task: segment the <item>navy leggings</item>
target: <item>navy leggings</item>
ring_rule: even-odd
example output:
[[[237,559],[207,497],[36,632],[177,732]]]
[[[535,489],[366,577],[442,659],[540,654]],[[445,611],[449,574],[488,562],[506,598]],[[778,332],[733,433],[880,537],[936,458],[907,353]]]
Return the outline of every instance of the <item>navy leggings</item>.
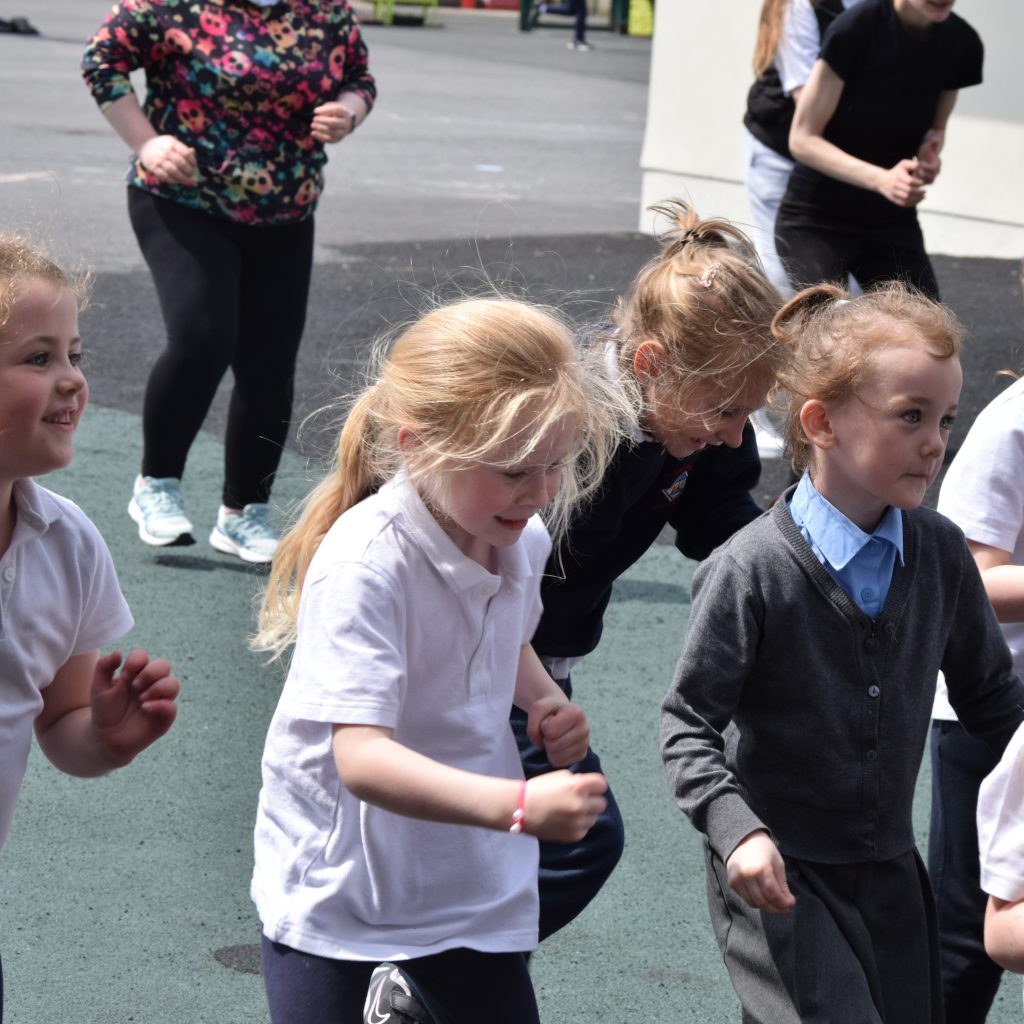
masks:
[[[984,919],[987,897],[981,888],[976,812],[980,784],[1000,760],[987,744],[971,736],[959,722],[934,720],[931,727],[932,801],[928,851],[928,866],[937,906],[944,1004],[947,1024],[984,1024],[999,988],[1003,971],[984,951]]]
[[[544,3],[544,9],[546,13],[561,15],[574,18],[574,40],[581,43],[585,41],[587,14],[587,7],[586,0],[567,0],[561,3]]]
[[[293,399],[295,363],[304,327],[312,264],[313,218],[278,226],[247,226],[216,217],[131,187],[127,190],[129,214],[139,245],[152,274],[166,327],[167,345],[152,368],[146,389],[143,416],[144,448],[142,474],[155,477],[182,477],[190,448],[204,420],[225,372],[230,368],[234,377],[225,438],[225,472],[222,500],[229,508],[267,501],[289,429]]]
[[[616,801],[610,789],[606,793],[607,807],[584,838],[576,843],[540,842],[539,896],[540,900],[539,936],[541,941],[571,922],[597,894],[620,860],[624,847],[624,824]],[[514,706],[510,718],[527,780],[555,770],[545,753],[534,746],[527,733],[527,715]],[[586,757],[570,769],[575,772],[601,772],[601,762],[592,749],[588,749]],[[572,697],[571,679],[555,680],[566,695]]]
[[[521,953],[487,953],[461,948],[400,962],[402,973],[412,982],[421,1000],[437,1024],[539,1024],[539,1017],[525,956]],[[370,977],[377,964],[372,962],[336,960],[304,953],[262,937],[262,966],[272,1024],[363,1024],[363,1009]]]

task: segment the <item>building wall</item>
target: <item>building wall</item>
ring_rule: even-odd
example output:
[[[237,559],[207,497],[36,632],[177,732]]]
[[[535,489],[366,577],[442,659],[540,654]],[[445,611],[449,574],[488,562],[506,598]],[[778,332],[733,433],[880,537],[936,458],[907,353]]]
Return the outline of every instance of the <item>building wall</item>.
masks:
[[[761,0],[671,0],[656,5],[647,126],[641,160],[643,175],[640,229],[650,231],[650,216],[645,211],[648,204],[674,195],[688,198],[703,215],[721,215],[745,225],[750,218],[742,183],[745,96],[752,78],[750,63]],[[1018,258],[1024,254],[1024,6],[1021,0],[959,0],[956,10],[978,30],[985,44],[985,83],[962,92],[948,128],[942,172],[919,209],[929,251],[954,255]]]

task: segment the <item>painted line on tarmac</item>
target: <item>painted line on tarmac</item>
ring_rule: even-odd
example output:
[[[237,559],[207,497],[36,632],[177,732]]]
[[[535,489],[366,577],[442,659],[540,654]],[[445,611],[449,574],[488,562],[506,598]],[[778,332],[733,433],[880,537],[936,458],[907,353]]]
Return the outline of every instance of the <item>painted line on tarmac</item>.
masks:
[[[45,170],[47,171],[38,171],[8,174],[0,174],[0,184],[19,183],[17,182],[44,180],[51,180],[58,175],[55,171]]]

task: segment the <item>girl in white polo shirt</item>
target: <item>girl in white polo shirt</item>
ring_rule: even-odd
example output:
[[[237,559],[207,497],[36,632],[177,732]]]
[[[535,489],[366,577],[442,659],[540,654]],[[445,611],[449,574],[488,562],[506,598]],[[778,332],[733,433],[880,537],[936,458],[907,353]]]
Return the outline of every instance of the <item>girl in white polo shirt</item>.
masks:
[[[150,660],[145,651],[133,651],[123,662],[119,651],[100,657],[100,648],[122,636],[134,625],[107,548],[97,529],[75,504],[35,483],[31,478],[67,466],[73,456],[73,436],[87,402],[88,386],[82,371],[78,316],[83,287],[42,253],[20,237],[0,234],[0,681],[0,847],[8,835],[34,732],[47,758],[59,769],[76,776],[99,776],[125,765],[169,729],[175,718],[178,683],[165,660]],[[0,973],[0,1015],[2,1019],[3,987]]]
[[[375,382],[358,397],[341,429],[335,468],[310,496],[275,557],[254,645],[279,655],[295,642],[290,671],[267,738],[256,830],[252,894],[262,919],[264,975],[273,1024],[359,1024],[372,971],[381,962],[398,961],[436,1021],[523,1024],[539,1020],[524,954],[537,944],[537,838],[566,841],[581,839],[605,805],[603,775],[557,771],[526,783],[507,717],[512,703],[528,712],[530,735],[556,765],[572,766],[587,751],[589,730],[582,712],[552,682],[528,644],[540,616],[539,582],[552,543],[539,511],[557,535],[576,501],[597,485],[620,433],[624,408],[576,353],[569,330],[549,312],[517,301],[472,298],[435,310],[408,329],[381,360]]]

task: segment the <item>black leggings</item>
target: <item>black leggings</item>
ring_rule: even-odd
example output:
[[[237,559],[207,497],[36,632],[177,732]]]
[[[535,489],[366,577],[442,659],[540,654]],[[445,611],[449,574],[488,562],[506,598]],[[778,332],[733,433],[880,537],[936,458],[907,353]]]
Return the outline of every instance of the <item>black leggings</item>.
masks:
[[[437,1024],[539,1024],[539,1016],[524,953],[486,953],[460,948],[400,962],[401,972],[409,978]],[[377,964],[372,962],[336,960],[301,952],[262,936],[262,966],[272,1024],[363,1024],[363,1009],[370,977]]]
[[[917,223],[888,232],[866,233],[845,231],[831,227],[810,227],[789,222],[783,206],[776,222],[776,248],[791,281],[797,289],[824,282],[846,282],[850,273],[865,290],[886,281],[900,280],[938,301],[940,297],[938,284]]]
[[[280,226],[247,226],[203,213],[132,187],[127,189],[130,220],[155,284],[167,332],[167,346],[153,366],[146,388],[143,416],[144,448],[142,474],[155,477],[182,477],[190,448],[204,420],[225,372],[230,366],[234,377],[225,438],[225,469],[222,502],[231,508],[267,501],[289,429],[293,399],[295,364],[304,326],[312,264],[313,218]]]

